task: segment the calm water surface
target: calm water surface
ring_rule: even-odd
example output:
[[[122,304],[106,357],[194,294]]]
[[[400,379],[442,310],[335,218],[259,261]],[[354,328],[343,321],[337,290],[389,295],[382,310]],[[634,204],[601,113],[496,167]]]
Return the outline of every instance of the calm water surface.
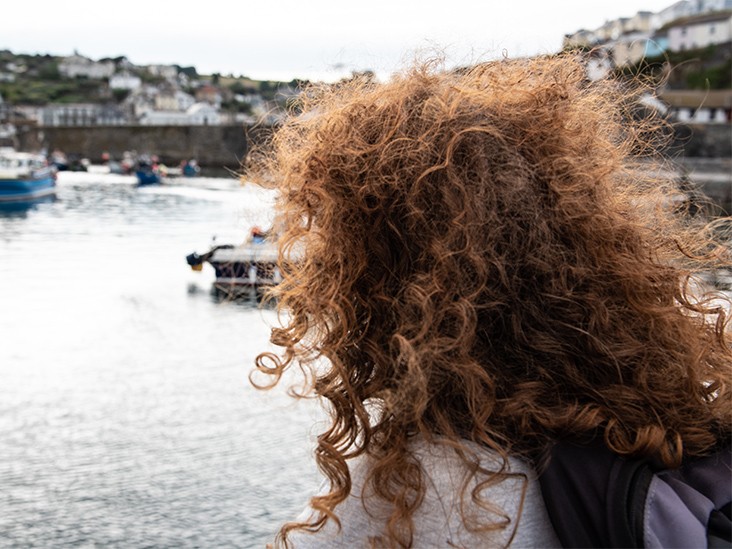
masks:
[[[258,392],[246,381],[256,354],[268,347],[269,329],[277,321],[273,312],[230,302],[218,302],[208,293],[214,274],[208,265],[201,274],[191,272],[183,259],[190,251],[205,252],[214,234],[220,243],[240,241],[253,223],[266,226],[271,215],[271,196],[255,188],[230,186],[228,180],[213,181],[220,190],[180,187],[137,189],[131,180],[115,176],[60,173],[58,200],[15,211],[0,211],[0,547],[260,547],[270,540],[280,523],[297,515],[320,482],[310,454],[321,415],[313,401],[293,401],[281,390]]]

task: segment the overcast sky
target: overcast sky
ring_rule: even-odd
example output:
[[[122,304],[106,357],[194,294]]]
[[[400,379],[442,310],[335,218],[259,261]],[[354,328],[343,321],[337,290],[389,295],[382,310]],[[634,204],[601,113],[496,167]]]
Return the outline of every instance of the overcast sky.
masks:
[[[242,74],[258,79],[289,80],[296,77],[334,80],[352,71],[369,69],[386,76],[409,60],[417,50],[443,50],[451,65],[493,58],[505,53],[510,57],[556,52],[561,46],[562,36],[582,28],[594,29],[608,19],[633,16],[638,10],[658,11],[672,4],[673,0],[553,1],[547,0],[441,0],[371,0],[355,2],[328,0],[276,0],[272,1],[212,0],[194,2],[162,0],[128,0],[120,3],[101,0],[5,0],[0,25],[0,48],[19,53],[46,53],[69,56],[75,50],[94,59],[124,55],[136,64],[167,64],[194,65],[200,73]]]

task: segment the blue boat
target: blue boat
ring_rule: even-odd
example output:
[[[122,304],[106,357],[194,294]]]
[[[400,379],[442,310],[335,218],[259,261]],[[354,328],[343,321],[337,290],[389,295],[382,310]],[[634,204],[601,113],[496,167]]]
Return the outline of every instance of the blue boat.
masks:
[[[196,160],[190,160],[183,163],[181,170],[183,177],[197,177],[200,173],[200,168],[198,165]]]
[[[151,166],[147,166],[143,167],[141,165],[135,172],[140,186],[149,185],[153,185],[160,184],[161,180],[160,173],[152,168]]]
[[[44,156],[36,154],[17,152],[11,149],[0,149],[0,202],[24,202],[52,195],[56,193],[56,183],[55,170],[49,166]]]

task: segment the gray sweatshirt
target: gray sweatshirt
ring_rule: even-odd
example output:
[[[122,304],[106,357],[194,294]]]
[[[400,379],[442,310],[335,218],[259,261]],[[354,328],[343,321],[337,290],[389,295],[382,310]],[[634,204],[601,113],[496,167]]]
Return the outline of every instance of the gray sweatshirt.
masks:
[[[414,530],[413,547],[418,548],[474,548],[503,547],[530,548],[561,547],[553,530],[544,505],[535,472],[522,459],[509,458],[509,472],[523,474],[528,481],[525,498],[520,516],[519,511],[524,476],[511,477],[480,491],[482,499],[495,506],[500,515],[489,512],[471,502],[471,489],[478,483],[474,478],[462,498],[463,512],[470,524],[479,525],[494,523],[504,514],[512,520],[505,529],[483,532],[470,531],[465,525],[461,513],[461,491],[468,469],[454,451],[444,445],[416,442],[413,449],[423,468],[426,492],[423,502],[414,515]],[[351,495],[334,510],[342,525],[340,532],[332,520],[318,533],[294,532],[288,537],[295,548],[333,548],[370,547],[370,540],[382,534],[390,511],[389,505],[363,488],[368,465],[367,458],[350,465],[353,487]],[[480,461],[482,466],[490,470],[497,470],[500,464],[495,454],[487,449],[466,443]],[[297,520],[305,520],[313,510],[307,509]]]

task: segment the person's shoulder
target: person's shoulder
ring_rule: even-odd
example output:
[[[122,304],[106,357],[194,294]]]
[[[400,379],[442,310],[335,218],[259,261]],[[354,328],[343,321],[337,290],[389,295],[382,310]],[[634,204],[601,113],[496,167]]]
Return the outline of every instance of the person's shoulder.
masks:
[[[413,516],[414,526],[414,547],[465,547],[484,546],[543,547],[559,546],[543,505],[535,474],[530,464],[518,458],[509,457],[505,476],[496,482],[489,482],[482,486],[480,476],[471,475],[472,469],[450,445],[415,440],[410,448],[422,467],[425,491],[422,503]],[[340,530],[331,520],[317,533],[295,532],[289,537],[295,548],[321,547],[326,548],[347,547],[368,547],[383,534],[385,525],[392,511],[392,505],[376,496],[366,482],[370,468],[370,458],[362,457],[351,461],[352,494],[334,510],[341,522]],[[489,471],[500,471],[502,461],[498,454],[486,448],[467,443],[463,446],[472,459],[477,459],[482,469]],[[489,528],[493,524],[506,521],[506,528]],[[473,497],[477,493],[485,505],[476,505]],[[307,512],[299,518],[307,519]]]
[[[438,546],[473,547],[477,546],[560,547],[552,527],[543,502],[536,472],[530,463],[518,457],[509,455],[505,464],[498,453],[486,447],[466,441],[461,441],[463,455],[467,458],[468,464],[450,444],[417,442],[415,450],[423,469],[427,484],[424,502],[415,515],[415,530],[433,537],[416,547],[424,547],[441,536],[445,541]],[[473,474],[477,464],[483,472]],[[501,472],[497,477],[490,474]],[[423,527],[420,531],[418,520]]]

